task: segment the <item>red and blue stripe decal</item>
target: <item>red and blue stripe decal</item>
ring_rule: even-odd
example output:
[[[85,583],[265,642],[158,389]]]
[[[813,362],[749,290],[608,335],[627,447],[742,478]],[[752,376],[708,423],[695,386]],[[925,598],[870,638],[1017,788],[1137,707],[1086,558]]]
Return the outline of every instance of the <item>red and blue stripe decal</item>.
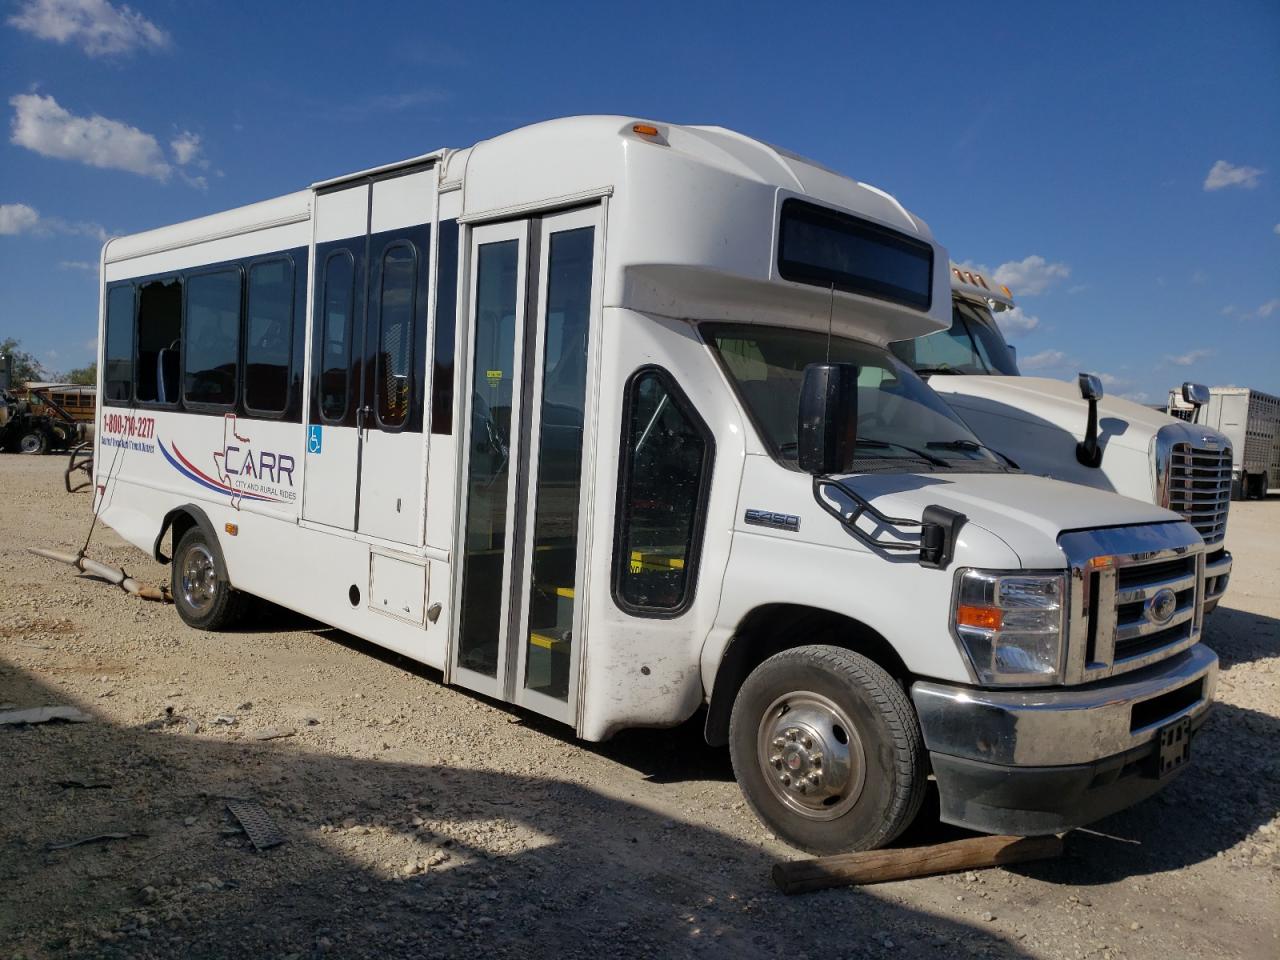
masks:
[[[242,499],[271,502],[281,502],[279,499],[261,494],[240,490],[206,474],[189,461],[173,443],[171,452],[165,445],[164,441],[156,438],[163,455],[173,467],[190,480],[215,492]]]

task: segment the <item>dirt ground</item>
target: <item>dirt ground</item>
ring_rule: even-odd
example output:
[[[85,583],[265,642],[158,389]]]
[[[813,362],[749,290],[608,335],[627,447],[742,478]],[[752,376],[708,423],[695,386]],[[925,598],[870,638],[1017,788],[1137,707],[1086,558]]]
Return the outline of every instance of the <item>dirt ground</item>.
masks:
[[[582,745],[554,722],[439,685],[439,674],[284,610],[264,610],[244,632],[212,635],[185,628],[172,607],[146,603],[24,551],[29,544],[76,550],[85,535],[90,495],[63,493],[60,458],[0,457],[0,706],[77,705],[93,722],[0,728],[0,957],[272,957],[785,957],[796,960],[854,957],[1275,958],[1280,946],[1280,501],[1234,504],[1228,540],[1237,566],[1226,602],[1209,620],[1208,639],[1223,659],[1218,706],[1194,744],[1193,767],[1150,802],[1070,835],[1063,860],[788,898],[771,886],[770,866],[798,854],[769,836],[743,805],[725,752],[701,744],[699,720],[673,731],[633,731],[602,745]],[[227,815],[225,801],[236,796],[261,802],[288,840],[257,853]],[[168,572],[100,527],[90,554],[158,584]],[[929,843],[957,836],[927,810],[901,844]],[[57,850],[50,846],[105,833],[127,835]]]

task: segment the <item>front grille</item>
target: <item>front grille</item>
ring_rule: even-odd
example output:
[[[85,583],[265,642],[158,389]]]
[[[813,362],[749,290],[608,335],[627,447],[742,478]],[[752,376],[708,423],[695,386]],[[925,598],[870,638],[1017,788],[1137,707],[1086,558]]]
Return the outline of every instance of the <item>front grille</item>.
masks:
[[[1181,522],[1148,527],[1064,533],[1059,540],[1072,565],[1071,633],[1066,675],[1068,682],[1086,682],[1139,668],[1185,649],[1199,640],[1201,631],[1205,549],[1196,534]]]
[[[1232,454],[1230,449],[1221,450],[1195,447],[1186,442],[1173,444],[1168,483],[1169,508],[1181,515],[1197,529],[1206,544],[1212,545],[1222,541],[1225,535],[1231,488]]]

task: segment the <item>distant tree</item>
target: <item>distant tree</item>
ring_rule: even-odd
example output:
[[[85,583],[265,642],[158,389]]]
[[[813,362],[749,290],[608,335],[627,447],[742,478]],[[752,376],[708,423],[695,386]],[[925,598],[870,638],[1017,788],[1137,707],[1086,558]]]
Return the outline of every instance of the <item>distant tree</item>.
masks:
[[[33,355],[19,349],[21,344],[19,340],[12,338],[5,338],[0,344],[0,357],[13,356],[13,386],[17,387],[28,381],[37,381],[44,380],[48,375],[44,367]]]
[[[96,385],[97,377],[97,370],[96,359],[85,367],[72,369],[66,376],[66,381],[73,384],[91,386]]]

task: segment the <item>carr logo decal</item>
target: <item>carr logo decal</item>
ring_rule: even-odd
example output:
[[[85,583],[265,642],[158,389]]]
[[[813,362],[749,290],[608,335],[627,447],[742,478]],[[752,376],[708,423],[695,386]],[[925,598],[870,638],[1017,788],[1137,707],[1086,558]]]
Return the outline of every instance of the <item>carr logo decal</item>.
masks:
[[[165,442],[158,438],[160,450],[170,465],[190,480],[213,491],[230,497],[232,506],[238,508],[242,500],[273,502],[293,502],[297,496],[294,486],[295,459],[292,455],[254,447],[250,436],[240,434],[236,414],[225,414],[222,449],[211,451],[212,473],[202,469],[182,452],[174,441]]]

